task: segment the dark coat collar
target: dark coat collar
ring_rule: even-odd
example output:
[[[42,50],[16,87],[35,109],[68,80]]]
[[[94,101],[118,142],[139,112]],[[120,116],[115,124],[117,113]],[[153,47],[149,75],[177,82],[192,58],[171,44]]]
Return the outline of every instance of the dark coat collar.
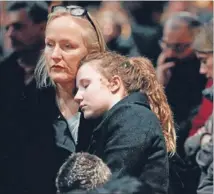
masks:
[[[140,92],[134,92],[130,94],[124,98],[116,104],[108,111],[103,115],[97,119],[95,120],[97,120],[99,124],[97,126],[93,131],[93,132],[98,131],[99,131],[100,127],[108,116],[112,114],[118,107],[119,106],[123,105],[124,104],[138,104],[143,106],[149,109],[151,109],[149,103],[148,99],[144,93]]]
[[[140,92],[134,92],[130,94],[124,98],[116,104],[108,111],[103,115],[102,119],[104,119],[110,114],[119,106],[125,104],[137,104],[147,107],[149,110],[150,108],[150,107],[148,99],[144,93]]]
[[[145,106],[150,109],[150,107],[149,102],[147,97],[144,93],[140,92],[135,92],[131,93],[131,94],[127,96],[118,103],[119,104],[129,103],[138,104]]]

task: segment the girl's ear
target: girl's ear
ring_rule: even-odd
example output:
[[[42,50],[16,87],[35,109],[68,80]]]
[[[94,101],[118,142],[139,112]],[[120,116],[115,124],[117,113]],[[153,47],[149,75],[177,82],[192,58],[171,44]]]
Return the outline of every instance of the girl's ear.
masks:
[[[112,93],[114,93],[118,92],[121,88],[123,83],[122,82],[121,78],[117,75],[113,76],[109,82],[109,88]]]

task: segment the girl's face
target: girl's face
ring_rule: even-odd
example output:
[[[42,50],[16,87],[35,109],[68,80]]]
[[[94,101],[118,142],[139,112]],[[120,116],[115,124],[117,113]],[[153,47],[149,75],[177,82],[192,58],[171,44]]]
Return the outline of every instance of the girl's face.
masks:
[[[83,65],[79,70],[77,74],[76,82],[77,88],[78,90],[74,99],[79,103],[82,112],[83,112],[84,116],[86,119],[91,118],[96,118],[100,116],[110,109],[113,105],[113,100],[114,96],[110,88],[110,83],[97,69],[95,65],[90,65],[90,63],[96,63],[92,61]]]
[[[87,53],[87,49],[84,42],[82,35],[82,30],[83,30],[71,16],[61,16],[54,19],[47,25],[45,37],[45,54],[48,72],[51,79],[56,83],[64,83],[71,82],[75,80],[77,71],[81,60]]]

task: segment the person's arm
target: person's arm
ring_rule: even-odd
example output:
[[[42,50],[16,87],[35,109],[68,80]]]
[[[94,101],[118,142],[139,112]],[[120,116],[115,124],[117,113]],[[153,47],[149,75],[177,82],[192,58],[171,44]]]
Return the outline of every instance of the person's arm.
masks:
[[[148,109],[142,106],[136,105],[124,105],[119,108],[113,113],[109,119],[108,128],[108,132],[109,134],[104,153],[104,160],[108,165],[113,173],[115,173],[120,177],[126,175],[134,176],[138,177],[142,180],[145,180],[148,185],[158,193],[165,193],[168,187],[168,159],[166,150],[165,145],[165,141],[161,131],[162,130],[159,122],[155,115]]]

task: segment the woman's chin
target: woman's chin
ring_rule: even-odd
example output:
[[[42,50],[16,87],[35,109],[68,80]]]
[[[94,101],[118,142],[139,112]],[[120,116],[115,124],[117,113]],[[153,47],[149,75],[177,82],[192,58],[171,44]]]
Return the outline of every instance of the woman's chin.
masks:
[[[55,83],[61,83],[72,82],[75,78],[72,77],[67,75],[68,74],[62,73],[53,73],[49,75],[51,76],[50,77],[54,82]]]

